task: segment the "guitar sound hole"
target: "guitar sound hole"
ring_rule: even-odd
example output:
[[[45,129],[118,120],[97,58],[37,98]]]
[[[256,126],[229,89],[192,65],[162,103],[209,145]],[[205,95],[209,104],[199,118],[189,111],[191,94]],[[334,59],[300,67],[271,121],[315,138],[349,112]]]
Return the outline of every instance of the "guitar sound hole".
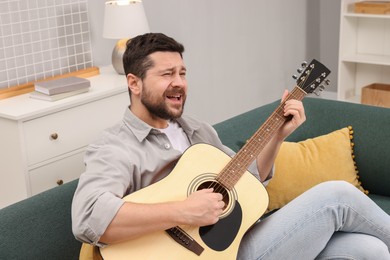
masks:
[[[204,182],[198,186],[197,190],[207,189],[209,188],[213,188],[213,191],[216,193],[220,193],[223,197],[223,202],[225,203],[224,210],[224,211],[229,207],[230,203],[230,196],[228,190],[219,183],[220,182],[214,181],[206,181]]]
[[[218,192],[218,193],[222,194],[225,205],[223,209],[223,213],[221,214],[220,219],[222,219],[228,216],[234,210],[236,202],[238,199],[238,197],[235,189],[227,189],[224,185],[216,180],[217,174],[213,173],[205,173],[200,175],[199,175],[194,179],[188,187],[187,192],[187,197],[191,194],[196,191],[204,189],[213,188],[214,192]]]

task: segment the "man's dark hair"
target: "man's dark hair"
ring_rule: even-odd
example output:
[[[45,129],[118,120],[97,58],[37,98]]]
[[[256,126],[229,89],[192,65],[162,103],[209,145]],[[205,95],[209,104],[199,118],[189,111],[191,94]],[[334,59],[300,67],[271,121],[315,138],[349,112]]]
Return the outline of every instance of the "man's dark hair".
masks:
[[[170,52],[178,52],[181,56],[184,51],[184,46],[172,38],[165,35],[161,33],[148,33],[146,34],[137,36],[127,41],[127,46],[123,56],[123,62],[125,74],[127,75],[130,73],[142,79],[146,76],[146,72],[149,68],[153,66],[153,63],[149,56],[151,54],[155,52],[161,51]]]

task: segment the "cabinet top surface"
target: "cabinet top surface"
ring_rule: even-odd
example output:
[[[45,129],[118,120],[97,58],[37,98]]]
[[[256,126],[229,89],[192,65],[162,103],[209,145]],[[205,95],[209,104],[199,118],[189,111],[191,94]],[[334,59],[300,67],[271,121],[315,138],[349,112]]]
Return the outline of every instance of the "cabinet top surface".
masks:
[[[58,100],[53,102],[35,99],[29,97],[29,93],[20,95],[6,99],[0,100],[0,118],[5,118],[13,120],[27,120],[47,114],[53,113],[65,109],[73,107],[104,98],[121,93],[127,92],[127,87],[126,76],[117,74],[110,66],[100,68],[100,74],[89,78],[91,85],[90,89],[88,92]]]

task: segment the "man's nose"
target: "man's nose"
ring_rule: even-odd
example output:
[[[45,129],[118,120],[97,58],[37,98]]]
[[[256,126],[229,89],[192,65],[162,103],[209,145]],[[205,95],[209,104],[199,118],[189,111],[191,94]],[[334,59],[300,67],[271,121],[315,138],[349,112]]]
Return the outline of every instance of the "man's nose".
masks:
[[[186,85],[186,81],[185,76],[178,73],[174,75],[172,81],[172,85],[175,86],[184,86]]]

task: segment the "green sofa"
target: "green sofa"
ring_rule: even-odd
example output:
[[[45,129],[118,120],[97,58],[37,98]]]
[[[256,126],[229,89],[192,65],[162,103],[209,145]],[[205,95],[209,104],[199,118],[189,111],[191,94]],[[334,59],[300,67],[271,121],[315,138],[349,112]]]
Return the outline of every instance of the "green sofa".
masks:
[[[306,123],[297,130],[294,134],[289,137],[289,141],[297,141],[325,134],[349,125],[353,126],[355,132],[354,137],[356,161],[359,171],[360,179],[365,189],[369,190],[369,196],[381,207],[390,214],[390,164],[389,156],[390,138],[390,109],[307,97],[304,101],[307,117]],[[73,238],[71,228],[71,217],[70,213],[72,197],[77,185],[77,180],[75,180],[7,207],[0,210],[0,259],[77,259],[81,244]],[[258,128],[278,105],[277,101],[255,109],[214,125],[224,143],[237,151],[242,145]]]

